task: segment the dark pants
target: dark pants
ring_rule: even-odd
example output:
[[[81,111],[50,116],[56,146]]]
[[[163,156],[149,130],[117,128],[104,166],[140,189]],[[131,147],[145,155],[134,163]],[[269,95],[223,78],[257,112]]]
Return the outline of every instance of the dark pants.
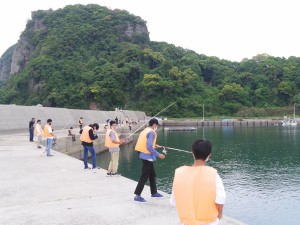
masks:
[[[96,168],[96,154],[94,149],[93,146],[87,146],[83,145],[84,149],[83,159],[84,163],[84,168],[88,168],[88,152],[90,152],[92,156],[92,164],[93,168]]]
[[[142,173],[139,179],[139,181],[135,190],[134,194],[139,195],[141,195],[142,192],[145,184],[149,178],[151,194],[153,194],[157,193],[156,180],[156,175],[153,162],[146,160],[142,160],[143,165],[142,168]]]
[[[30,142],[33,142],[34,132],[34,128],[29,128],[30,138]]]

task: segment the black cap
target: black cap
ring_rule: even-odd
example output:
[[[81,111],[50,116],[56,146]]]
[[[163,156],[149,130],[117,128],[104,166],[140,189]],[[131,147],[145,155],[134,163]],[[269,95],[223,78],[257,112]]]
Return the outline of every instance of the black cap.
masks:
[[[156,118],[152,118],[151,120],[150,118],[149,125],[150,126],[154,125],[152,124],[160,125],[157,119]]]

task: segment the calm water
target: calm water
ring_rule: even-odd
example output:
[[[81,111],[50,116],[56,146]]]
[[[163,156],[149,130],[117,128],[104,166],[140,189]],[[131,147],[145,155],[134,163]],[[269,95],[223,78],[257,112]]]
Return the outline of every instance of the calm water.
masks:
[[[172,132],[160,130],[158,133],[158,144],[190,151],[192,143],[197,139],[204,137],[212,142],[213,146],[212,158],[208,162],[209,165],[215,167],[219,172],[224,184],[227,195],[227,200],[224,209],[224,214],[241,221],[253,225],[295,225],[300,224],[300,126],[296,127],[198,127],[197,131],[185,131],[181,132],[177,131]],[[193,161],[191,154],[172,150],[169,150],[165,160],[158,159],[155,164],[157,175],[157,183],[159,189],[169,193],[171,192],[174,170],[178,167],[184,165],[191,165]],[[141,168],[141,163],[136,152],[132,150],[134,145],[126,145],[121,148],[119,172],[124,176],[134,180],[138,180]],[[108,153],[98,155],[97,159],[100,166],[107,169],[110,157]]]

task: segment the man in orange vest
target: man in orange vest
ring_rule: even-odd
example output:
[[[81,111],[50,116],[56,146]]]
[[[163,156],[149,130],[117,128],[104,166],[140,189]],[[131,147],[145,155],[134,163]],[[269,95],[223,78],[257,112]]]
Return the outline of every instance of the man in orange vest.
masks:
[[[173,184],[173,189],[170,201],[171,205],[176,205],[181,224],[188,225],[217,225],[222,216],[223,208],[226,198],[224,187],[220,177],[215,169],[206,165],[206,161],[211,157],[212,147],[210,141],[201,139],[194,142],[192,146],[192,151],[194,158],[194,164],[191,166],[183,166],[176,169]]]
[[[156,159],[156,157],[163,159],[165,158],[165,155],[160,153],[155,150],[155,147],[162,147],[156,144],[157,135],[155,131],[157,130],[159,124],[157,119],[153,118],[149,122],[149,127],[145,128],[140,134],[137,142],[135,148],[135,150],[139,152],[139,157],[142,161],[143,164],[142,169],[142,173],[134,193],[135,194],[134,201],[140,203],[146,203],[146,201],[141,195],[145,184],[148,179],[150,183],[151,197],[156,198],[163,198],[162,194],[157,193],[156,181],[155,179],[156,175],[154,167],[154,162]]]
[[[94,131],[99,129],[99,125],[98,123],[94,123],[84,127],[80,132],[81,132],[80,140],[82,141],[82,144],[84,148],[84,154],[83,158],[84,162],[84,169],[91,169],[89,166],[88,168],[88,152],[90,152],[92,156],[92,170],[93,169],[100,169],[100,168],[96,166],[96,155],[95,151],[93,147],[93,140],[97,139],[99,135],[95,134],[94,135]]]
[[[109,151],[111,155],[111,158],[107,172],[107,175],[110,176],[118,176],[121,174],[117,173],[118,168],[119,154],[120,149],[119,146],[120,145],[124,143],[124,141],[120,140],[117,133],[116,132],[117,125],[115,121],[110,121],[110,129],[107,129],[105,139],[105,146],[109,148]]]
[[[47,123],[44,128],[44,132],[43,133],[44,137],[46,137],[46,149],[47,155],[48,157],[53,156],[50,152],[51,150],[52,145],[54,138],[56,138],[55,134],[53,132],[51,124],[52,126],[52,119],[48,119],[47,122]]]

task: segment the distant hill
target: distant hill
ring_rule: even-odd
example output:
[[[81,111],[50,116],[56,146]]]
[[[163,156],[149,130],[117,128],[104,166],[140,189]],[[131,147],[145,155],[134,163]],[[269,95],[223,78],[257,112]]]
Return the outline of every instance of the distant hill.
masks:
[[[0,59],[0,103],[31,105],[42,104],[43,106],[111,110],[118,108],[145,110],[150,116],[158,112],[172,102],[177,101],[165,114],[171,116],[201,116],[204,103],[207,115],[218,115],[259,116],[264,114],[266,108],[272,108],[275,113],[295,103],[300,104],[300,58],[292,57],[285,59],[262,54],[249,59],[245,59],[241,62],[232,62],[214,57],[210,57],[163,42],[154,42],[150,40],[146,21],[123,10],[113,10],[97,5],[70,5],[58,10],[39,10],[32,13],[32,19],[28,21],[26,28],[21,35],[18,43],[7,50]]]

